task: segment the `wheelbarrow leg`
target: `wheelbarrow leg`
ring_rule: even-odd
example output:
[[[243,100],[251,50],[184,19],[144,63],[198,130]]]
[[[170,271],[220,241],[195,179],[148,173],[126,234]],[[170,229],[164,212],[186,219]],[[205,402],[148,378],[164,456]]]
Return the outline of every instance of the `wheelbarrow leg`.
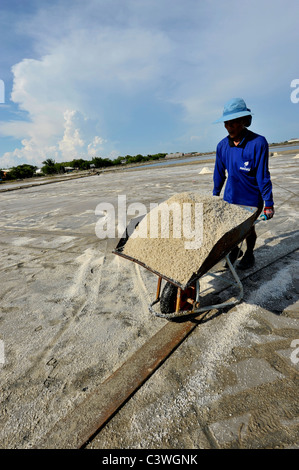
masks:
[[[158,281],[156,295],[156,300],[159,300],[160,296],[161,285],[162,277],[159,276],[158,279]]]
[[[180,310],[181,302],[181,294],[182,290],[179,286],[177,292],[176,306],[176,310],[175,310],[177,314]]]
[[[231,262],[228,255],[226,257],[226,261],[233,276],[240,291],[239,295],[238,300],[239,301],[243,298],[244,292],[243,286],[235,269],[233,264]]]

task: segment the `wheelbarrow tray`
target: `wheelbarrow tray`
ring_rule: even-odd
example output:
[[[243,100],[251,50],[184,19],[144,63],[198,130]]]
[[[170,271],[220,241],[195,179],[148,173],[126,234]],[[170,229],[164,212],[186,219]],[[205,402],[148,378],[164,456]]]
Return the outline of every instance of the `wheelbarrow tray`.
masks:
[[[162,273],[157,272],[143,262],[122,252],[130,236],[139,223],[143,219],[144,215],[138,217],[131,220],[113,253],[136,263],[167,281],[184,290],[186,289],[202,276],[208,272],[236,247],[245,239],[259,214],[259,210],[255,207],[243,206],[241,207],[248,210],[248,218],[240,224],[227,232],[219,239],[213,247],[210,252],[196,272],[190,272],[190,277],[186,284],[184,285],[174,279],[168,277]]]

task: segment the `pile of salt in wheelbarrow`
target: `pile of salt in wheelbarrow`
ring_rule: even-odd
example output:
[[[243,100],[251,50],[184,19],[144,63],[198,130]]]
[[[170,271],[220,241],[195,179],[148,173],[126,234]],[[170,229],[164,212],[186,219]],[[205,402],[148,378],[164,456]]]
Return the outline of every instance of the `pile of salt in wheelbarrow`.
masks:
[[[247,236],[259,214],[257,207],[238,206],[226,203],[218,197],[201,196],[197,193],[181,193],[183,200],[191,203],[191,212],[189,207],[189,216],[193,212],[193,217],[199,207],[199,217],[204,218],[205,214],[203,207],[208,206],[214,215],[206,223],[203,235],[208,234],[208,246],[202,239],[200,246],[193,245],[189,238],[189,248],[183,237],[175,239],[170,235],[162,238],[161,234],[154,230],[155,237],[150,237],[151,233],[148,229],[148,223],[153,212],[135,218],[131,220],[117,246],[114,253],[135,263],[150,271],[158,277],[156,297],[149,305],[149,310],[157,316],[169,319],[196,314],[216,308],[222,308],[240,303],[243,297],[243,286],[235,269],[229,258],[229,253],[241,243]],[[224,258],[234,281],[231,285],[236,285],[239,293],[234,299],[223,303],[201,306],[200,299],[200,278],[208,273]],[[169,215],[169,211],[165,213],[161,210],[162,204],[153,209],[160,214],[159,224],[164,217]],[[176,196],[166,201],[169,207],[174,207],[169,204],[180,199]],[[225,218],[226,223],[219,230],[220,218]],[[158,266],[153,261],[153,251],[159,261]],[[180,251],[179,256],[173,249],[174,245]],[[181,271],[185,273],[183,277],[178,275]],[[193,235],[196,236],[193,225]],[[172,269],[165,269],[170,265]],[[165,285],[162,289],[162,280]],[[215,207],[218,211],[212,211]],[[171,263],[168,262],[171,255]],[[137,243],[139,250],[136,251]],[[157,222],[157,218],[152,218]],[[144,231],[145,223],[147,227]]]

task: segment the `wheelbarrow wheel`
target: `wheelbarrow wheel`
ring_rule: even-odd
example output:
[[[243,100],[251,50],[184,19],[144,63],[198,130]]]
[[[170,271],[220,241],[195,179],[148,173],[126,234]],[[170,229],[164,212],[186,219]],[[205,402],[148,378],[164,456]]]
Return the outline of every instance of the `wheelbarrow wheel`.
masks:
[[[167,282],[163,288],[160,300],[160,307],[161,313],[166,314],[175,312],[176,310],[177,295],[178,289],[176,286],[169,282]],[[194,286],[192,286],[181,292],[180,310],[190,310],[191,306],[187,299],[195,299],[196,290]]]
[[[167,282],[164,287],[161,294],[160,303],[160,307],[161,313],[166,314],[175,312],[176,307],[177,291],[178,288],[176,286],[169,282]]]

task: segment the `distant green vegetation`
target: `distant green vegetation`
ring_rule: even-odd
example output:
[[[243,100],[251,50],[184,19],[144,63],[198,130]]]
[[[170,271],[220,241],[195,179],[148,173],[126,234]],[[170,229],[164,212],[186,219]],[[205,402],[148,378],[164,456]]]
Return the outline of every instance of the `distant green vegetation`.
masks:
[[[41,169],[43,175],[63,174],[71,168],[75,170],[88,170],[91,168],[103,168],[136,163],[140,163],[153,160],[157,160],[163,158],[168,154],[164,153],[157,153],[159,154],[143,156],[140,154],[133,156],[128,155],[124,157],[120,156],[114,160],[107,158],[95,157],[91,160],[86,160],[82,158],[73,160],[68,162],[57,163],[54,159],[50,158],[42,162],[43,166]],[[0,170],[0,179],[3,181],[28,178],[35,176],[37,167],[26,164],[13,167],[8,171],[4,170]]]
[[[24,164],[16,167],[12,167],[9,172],[6,172],[6,170],[0,170],[0,179],[5,180],[11,180],[28,178],[33,177],[37,168],[38,167],[26,164]]]

